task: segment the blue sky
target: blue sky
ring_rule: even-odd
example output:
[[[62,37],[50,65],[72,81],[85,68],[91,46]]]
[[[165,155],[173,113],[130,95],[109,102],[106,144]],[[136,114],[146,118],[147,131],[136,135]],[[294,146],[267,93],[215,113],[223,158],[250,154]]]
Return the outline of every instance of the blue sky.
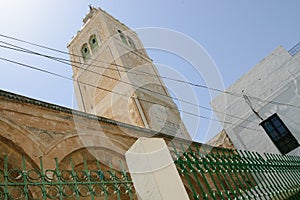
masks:
[[[90,1],[68,0],[9,0],[1,3],[0,12],[0,33],[65,51],[67,44],[82,26],[82,19],[88,11],[88,4],[100,7],[131,28],[158,27],[171,29],[183,33],[191,38],[205,49],[214,62],[221,75],[225,87],[229,86],[272,51],[281,44],[287,50],[300,41],[299,12],[300,2],[296,0],[285,1],[273,0],[234,1],[234,0],[223,1],[212,0],[208,1],[198,0],[158,0],[146,1],[134,0],[120,1],[114,0]],[[20,67],[0,60],[0,89],[10,91],[27,96],[49,102],[73,108],[73,95],[72,82],[67,80]],[[42,58],[31,56],[0,48],[0,56],[31,65],[71,77],[72,73],[70,66],[61,64]],[[205,77],[196,76],[192,71],[187,70],[189,64],[184,60],[167,52],[153,50],[149,50],[150,57],[158,64],[173,67],[188,80],[198,83],[205,84]],[[209,130],[210,121],[201,119],[199,125],[195,139],[202,142],[216,134],[218,129]],[[197,88],[193,88],[197,96],[199,105],[208,107],[211,100],[208,91]],[[24,46],[56,56],[68,58],[68,56],[51,52],[26,45]],[[211,112],[200,109],[200,115],[211,117]],[[194,126],[196,122],[187,118],[186,127]],[[14,42],[1,37],[0,41]],[[186,107],[188,112],[194,112],[193,108]],[[188,96],[178,97],[189,101]],[[21,43],[13,43],[19,45],[25,45]]]

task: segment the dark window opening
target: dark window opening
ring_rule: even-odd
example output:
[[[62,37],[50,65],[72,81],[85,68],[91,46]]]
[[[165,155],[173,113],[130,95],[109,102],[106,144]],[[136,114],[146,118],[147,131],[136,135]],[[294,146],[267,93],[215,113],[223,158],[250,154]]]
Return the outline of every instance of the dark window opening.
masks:
[[[90,38],[89,43],[92,50],[94,50],[97,46],[98,48],[98,43],[96,37],[96,35],[92,35]]]
[[[273,142],[278,149],[282,154],[286,154],[298,147],[299,147],[299,144],[297,140],[276,113],[271,116],[262,122],[260,124]]]
[[[89,51],[88,45],[85,43],[82,47],[81,51],[82,55],[82,56],[84,59],[84,60],[89,57],[90,52]]]
[[[136,47],[134,41],[129,37],[127,37],[128,39],[129,44],[131,48],[136,49]]]
[[[118,31],[121,39],[124,44],[128,45],[125,35],[119,30]]]

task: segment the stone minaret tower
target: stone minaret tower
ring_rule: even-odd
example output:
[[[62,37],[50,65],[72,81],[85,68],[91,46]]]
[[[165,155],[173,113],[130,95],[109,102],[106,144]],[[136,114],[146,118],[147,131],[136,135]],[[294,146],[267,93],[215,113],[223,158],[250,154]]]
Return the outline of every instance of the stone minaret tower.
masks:
[[[130,124],[150,129],[174,136],[189,139],[191,139],[182,121],[176,105],[170,97],[169,93],[160,77],[156,68],[147,54],[143,46],[136,33],[104,11],[90,6],[90,12],[83,20],[84,25],[68,45],[73,71],[74,86],[78,105],[80,110],[89,113]]]

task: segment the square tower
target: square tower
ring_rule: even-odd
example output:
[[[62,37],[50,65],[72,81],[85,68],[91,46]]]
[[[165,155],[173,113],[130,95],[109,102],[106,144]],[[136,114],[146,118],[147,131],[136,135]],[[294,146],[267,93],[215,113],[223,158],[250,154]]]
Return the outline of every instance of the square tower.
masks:
[[[182,121],[177,107],[170,95],[157,70],[148,55],[136,33],[104,11],[99,8],[90,7],[90,11],[83,20],[84,25],[73,38],[68,46],[73,72],[74,87],[79,109],[85,112],[101,116],[118,121],[154,130],[169,135],[187,139],[191,139]]]

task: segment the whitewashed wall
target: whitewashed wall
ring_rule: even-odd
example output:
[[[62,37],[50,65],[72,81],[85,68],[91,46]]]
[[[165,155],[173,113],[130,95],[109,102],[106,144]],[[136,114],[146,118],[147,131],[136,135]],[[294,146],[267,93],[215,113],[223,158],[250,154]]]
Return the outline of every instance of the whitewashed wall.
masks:
[[[282,105],[278,105],[269,103],[271,101],[281,102],[298,106],[300,107],[300,51],[292,57],[283,47],[279,47],[260,62],[236,82],[227,89],[227,91],[242,95],[242,90],[245,90],[247,95],[257,97],[269,102],[263,102],[250,98],[254,108],[265,119],[276,112],[299,142],[300,140],[300,108]],[[220,121],[226,121],[236,125],[225,124],[223,125],[230,138],[237,149],[249,150],[261,152],[280,153],[277,149],[263,129],[259,125],[260,120],[254,114],[241,96],[234,96],[224,93],[216,98],[210,103],[214,110],[224,112],[230,115],[237,116],[246,120],[230,117],[219,112],[215,112]],[[299,148],[290,153],[300,155]],[[249,129],[257,129],[257,131]]]

